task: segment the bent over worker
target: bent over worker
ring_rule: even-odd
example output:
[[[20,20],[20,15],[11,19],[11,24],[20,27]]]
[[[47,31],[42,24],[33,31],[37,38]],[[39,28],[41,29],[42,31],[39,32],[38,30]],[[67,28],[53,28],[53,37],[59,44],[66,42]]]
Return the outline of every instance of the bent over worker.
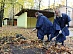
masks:
[[[41,13],[37,12],[36,11],[35,15],[37,19],[36,28],[33,30],[37,29],[37,35],[38,39],[43,40],[44,39],[44,35],[47,35],[47,39],[49,40],[46,40],[47,42],[51,40],[50,39],[49,35],[53,36],[51,35],[53,35],[52,30],[53,25],[49,19]]]
[[[54,36],[57,36],[57,38],[56,38],[56,44],[57,42],[61,42],[63,46],[64,45],[64,40],[66,40],[66,36],[69,36],[69,30],[68,29],[69,28],[69,22],[71,21],[70,17],[66,14],[65,13],[61,13],[60,10],[58,9],[55,10],[55,15],[56,16],[54,20],[53,27],[54,27],[55,33],[54,33]],[[59,35],[58,34],[59,34]],[[58,36],[57,35],[58,35]]]

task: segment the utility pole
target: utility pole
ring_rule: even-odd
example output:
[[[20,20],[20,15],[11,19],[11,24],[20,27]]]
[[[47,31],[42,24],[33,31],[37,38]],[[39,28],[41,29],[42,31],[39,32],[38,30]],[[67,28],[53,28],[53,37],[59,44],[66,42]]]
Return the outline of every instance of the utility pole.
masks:
[[[54,1],[54,10],[55,8],[55,0]]]
[[[50,0],[48,0],[48,9],[50,9]]]
[[[39,9],[40,11],[41,0],[39,0]]]
[[[66,15],[67,13],[67,0],[66,1]]]

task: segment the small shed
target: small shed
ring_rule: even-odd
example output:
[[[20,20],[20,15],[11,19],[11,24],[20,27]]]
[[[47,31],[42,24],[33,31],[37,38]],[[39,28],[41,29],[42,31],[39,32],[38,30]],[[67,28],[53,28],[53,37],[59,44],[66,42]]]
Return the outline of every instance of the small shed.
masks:
[[[54,12],[44,11],[46,10],[40,10],[28,9],[22,9],[20,12],[15,15],[15,16],[19,16],[17,18],[17,26],[20,27],[27,28],[31,28],[35,27],[36,23],[37,18],[36,20],[35,16],[35,12],[39,12],[44,14],[45,16],[49,18],[54,16]]]
[[[3,21],[3,25],[12,25],[11,19],[7,18],[4,18]],[[14,19],[14,26],[18,25],[17,24],[17,19]]]

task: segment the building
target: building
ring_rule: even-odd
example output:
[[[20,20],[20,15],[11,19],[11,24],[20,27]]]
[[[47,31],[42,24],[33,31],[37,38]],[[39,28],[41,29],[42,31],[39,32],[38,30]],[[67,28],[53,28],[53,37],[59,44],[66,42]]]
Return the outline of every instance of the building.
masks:
[[[8,18],[4,18],[3,21],[3,25],[12,25],[12,20]],[[17,26],[17,19],[14,19],[14,26]]]
[[[44,14],[45,16],[49,18],[54,16],[54,13],[52,12],[47,11],[43,10],[39,10],[29,9],[24,9],[22,10],[14,16],[18,16],[17,19],[17,26],[19,27],[28,28],[32,28],[36,26],[36,21],[37,19],[35,17],[35,12],[40,12]]]
[[[62,6],[58,9],[60,9],[61,13],[66,13],[69,17],[70,15],[71,20],[70,25],[70,27],[73,27],[73,8],[72,8],[68,6],[66,7],[67,6]]]

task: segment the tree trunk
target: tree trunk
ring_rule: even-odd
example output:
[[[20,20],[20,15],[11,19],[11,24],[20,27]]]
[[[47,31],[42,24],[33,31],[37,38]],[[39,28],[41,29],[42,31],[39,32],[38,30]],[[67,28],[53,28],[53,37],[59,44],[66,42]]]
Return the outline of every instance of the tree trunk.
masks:
[[[4,4],[5,0],[2,0],[0,12],[0,27],[2,27],[2,21],[4,13],[4,8],[5,2]]]

